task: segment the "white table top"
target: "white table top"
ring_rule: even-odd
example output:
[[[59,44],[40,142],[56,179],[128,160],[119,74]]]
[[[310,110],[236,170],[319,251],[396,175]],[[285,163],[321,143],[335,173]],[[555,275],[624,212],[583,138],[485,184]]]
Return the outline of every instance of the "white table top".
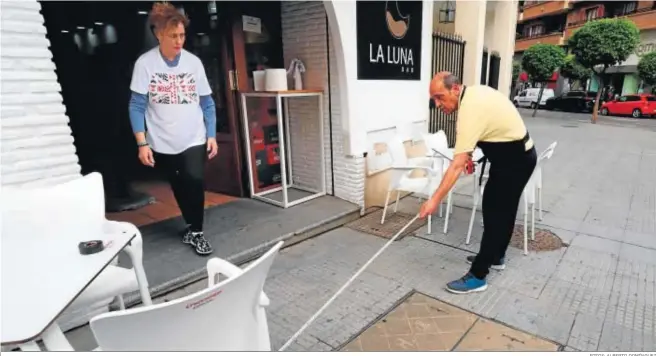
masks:
[[[102,239],[106,246],[103,251],[90,255],[80,255],[78,248],[79,242],[75,235],[67,241],[65,236],[61,239],[31,238],[26,237],[16,241],[9,239],[2,239],[1,284],[1,340],[2,344],[23,343],[37,338],[96,277],[136,235],[123,225],[116,231],[116,222],[109,222],[104,226],[105,234],[99,238],[90,236],[87,240]]]

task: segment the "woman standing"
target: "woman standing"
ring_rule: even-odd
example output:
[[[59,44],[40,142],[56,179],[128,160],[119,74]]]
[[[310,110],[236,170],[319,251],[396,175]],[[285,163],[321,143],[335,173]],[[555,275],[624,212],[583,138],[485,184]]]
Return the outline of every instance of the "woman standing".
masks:
[[[157,168],[167,177],[183,217],[188,225],[181,242],[192,245],[198,254],[205,255],[212,253],[212,247],[203,234],[204,202],[204,170],[206,158],[210,159],[217,155],[216,130],[216,110],[208,80],[202,63],[198,57],[183,49],[188,21],[185,15],[169,3],[155,3],[148,19],[153,26],[159,45],[140,56],[135,64],[130,88],[132,93],[129,105],[130,120],[139,150],[139,158],[142,164]]]

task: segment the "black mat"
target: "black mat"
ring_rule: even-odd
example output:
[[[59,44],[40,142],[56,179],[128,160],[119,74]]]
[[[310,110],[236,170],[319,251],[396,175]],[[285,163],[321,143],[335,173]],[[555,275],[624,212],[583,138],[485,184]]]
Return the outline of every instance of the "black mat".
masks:
[[[208,256],[198,256],[191,246],[181,243],[181,235],[184,225],[182,218],[174,218],[140,228],[144,242],[144,252],[143,263],[151,289],[168,289],[171,284],[179,284],[185,279],[189,279],[185,275],[192,274],[205,267],[207,259],[215,256],[227,259],[251,249],[255,249],[282,236],[291,235],[314,225],[318,225],[359,209],[356,205],[330,196],[326,196],[286,209],[251,199],[242,199],[222,205],[207,209],[205,214],[205,235],[213,245],[214,253]]]

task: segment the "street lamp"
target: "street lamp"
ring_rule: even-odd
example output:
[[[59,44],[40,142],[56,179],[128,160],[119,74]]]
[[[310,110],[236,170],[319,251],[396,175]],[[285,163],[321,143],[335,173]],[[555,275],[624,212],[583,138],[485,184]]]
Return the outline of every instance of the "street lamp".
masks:
[[[455,1],[446,1],[442,7],[439,11],[439,22],[444,24],[453,23],[454,23],[455,19]]]

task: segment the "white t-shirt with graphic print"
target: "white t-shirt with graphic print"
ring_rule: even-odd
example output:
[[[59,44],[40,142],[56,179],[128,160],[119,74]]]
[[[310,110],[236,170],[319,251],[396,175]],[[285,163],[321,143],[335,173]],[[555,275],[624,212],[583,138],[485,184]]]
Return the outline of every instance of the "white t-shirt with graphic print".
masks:
[[[207,134],[202,109],[200,105],[200,96],[211,95],[211,90],[201,60],[193,54],[183,49],[177,66],[169,67],[163,59],[158,46],[138,57],[135,65],[130,88],[133,92],[148,95],[148,104],[145,116],[147,132],[147,142],[155,152],[166,154],[178,154],[193,146],[200,145],[206,142]]]

